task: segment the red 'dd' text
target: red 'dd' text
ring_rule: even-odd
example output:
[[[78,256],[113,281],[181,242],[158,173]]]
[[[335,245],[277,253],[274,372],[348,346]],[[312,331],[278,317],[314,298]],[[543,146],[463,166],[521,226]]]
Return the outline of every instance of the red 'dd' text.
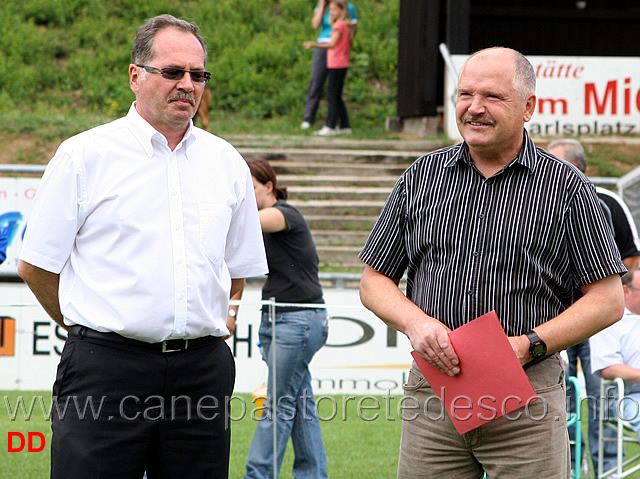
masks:
[[[27,439],[22,432],[8,432],[8,452],[19,452],[24,450],[27,445],[27,452],[41,452],[45,447],[45,443],[46,443],[44,434],[39,432],[27,432]]]

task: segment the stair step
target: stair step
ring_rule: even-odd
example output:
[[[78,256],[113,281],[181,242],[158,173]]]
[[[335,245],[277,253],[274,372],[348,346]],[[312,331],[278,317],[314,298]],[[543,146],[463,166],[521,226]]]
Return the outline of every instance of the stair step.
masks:
[[[283,174],[278,176],[278,183],[289,188],[295,186],[307,186],[328,184],[352,187],[353,186],[385,186],[391,189],[398,180],[398,176],[390,175],[350,175],[352,176],[342,175],[338,176],[332,175],[294,174]]]
[[[362,266],[362,264],[358,258],[358,253],[362,250],[362,246],[316,246],[317,251],[320,259],[320,263],[350,265],[358,265]]]
[[[377,220],[377,216],[371,215],[333,215],[329,214],[318,215],[314,213],[305,215],[306,220],[312,230],[331,229],[337,229],[341,231],[370,231]]]
[[[333,186],[295,186],[287,188],[292,201],[330,200],[334,201],[369,200],[386,201],[391,191],[391,187],[355,187]]]
[[[365,207],[363,208],[372,207],[380,208],[384,205],[384,201],[366,200],[352,200],[348,201],[330,200],[320,200],[304,201],[293,199],[288,201],[296,207],[303,207],[309,209],[314,208],[337,207]]]
[[[279,184],[286,187],[289,193],[289,202],[299,209],[310,226],[319,257],[321,268],[325,271],[361,274],[363,265],[357,256],[366,242],[384,204],[401,174],[423,154],[444,146],[439,141],[395,142],[379,142],[374,145],[348,138],[319,138],[306,136],[284,143],[276,139],[265,141],[251,137],[237,137],[232,142],[245,158],[266,158],[277,172]],[[401,143],[405,149],[397,148]]]
[[[309,214],[338,216],[341,215],[350,215],[355,216],[359,215],[372,216],[378,216],[385,201],[365,200],[353,200],[345,201],[323,200],[300,201],[293,199],[289,202],[298,208],[305,217]]]
[[[330,168],[339,171],[342,169],[352,169],[358,173],[367,172],[374,172],[378,174],[382,171],[397,171],[404,172],[406,165],[401,165],[378,163],[369,164],[361,163],[350,163],[346,164],[342,163],[326,162],[314,162],[273,160],[268,162],[275,168],[279,168],[283,170],[287,170],[307,168],[310,170],[317,170],[324,171]]]
[[[372,164],[388,163],[393,164],[401,164],[407,166],[414,162],[418,158],[422,156],[426,152],[412,151],[356,150],[334,149],[306,149],[290,148],[286,149],[258,148],[249,148],[240,149],[240,153],[246,158],[265,158],[271,162],[278,161],[298,162],[302,160],[307,163],[344,162]]]
[[[382,174],[398,178],[406,169],[406,165],[382,164],[367,164],[348,162],[344,163],[326,162],[294,162],[275,160],[269,162],[279,176],[289,174],[329,175],[342,176],[365,176],[369,175],[378,176]]]
[[[331,193],[342,193],[348,190],[356,194],[360,193],[365,194],[380,193],[389,195],[390,189],[386,187],[374,187],[370,186],[364,187],[349,187],[348,189],[343,186],[296,186],[287,189],[289,192],[300,193],[320,193],[324,192]]]
[[[316,246],[337,246],[362,247],[365,243],[369,235],[369,230],[355,231],[333,230],[312,230],[312,233]]]
[[[394,139],[372,140],[357,139],[349,136],[321,137],[305,134],[284,137],[264,136],[257,136],[252,134],[225,135],[225,139],[235,146],[241,152],[247,148],[264,149],[288,149],[292,148],[309,149],[325,149],[364,150],[371,149],[380,150],[429,152],[445,146],[441,140],[427,139],[416,139],[412,140],[406,139],[398,140]]]

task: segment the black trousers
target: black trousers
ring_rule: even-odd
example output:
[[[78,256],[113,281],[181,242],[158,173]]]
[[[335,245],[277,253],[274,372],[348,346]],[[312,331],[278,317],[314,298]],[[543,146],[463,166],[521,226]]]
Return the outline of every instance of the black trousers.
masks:
[[[350,124],[345,104],[343,100],[343,94],[344,82],[347,74],[348,68],[342,68],[340,69],[328,69],[329,80],[327,93],[328,107],[328,113],[326,125],[331,128],[335,128],[338,126],[341,128],[350,128]]]
[[[126,341],[112,341],[108,334],[104,339],[70,335],[65,344],[53,389],[54,400],[52,416],[51,477],[55,479],[96,479],[101,478],[142,479],[145,469],[149,478],[228,478],[230,439],[229,403],[235,380],[235,363],[230,350],[222,339],[215,338],[182,351],[168,353],[142,348]]]

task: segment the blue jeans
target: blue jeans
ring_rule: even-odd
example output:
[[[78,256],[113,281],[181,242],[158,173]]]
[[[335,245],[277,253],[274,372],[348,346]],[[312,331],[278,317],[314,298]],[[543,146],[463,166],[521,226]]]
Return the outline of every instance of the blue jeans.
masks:
[[[594,471],[598,471],[598,451],[599,429],[598,419],[600,412],[600,384],[601,380],[599,374],[591,374],[589,341],[586,340],[567,349],[569,364],[568,375],[577,377],[577,359],[580,358],[585,381],[587,397],[581,400],[586,401],[588,417],[581,420],[588,419],[588,427],[589,449]],[[604,472],[617,466],[616,444],[612,442],[604,442]],[[567,383],[567,392],[568,412],[573,413],[576,409],[572,383]],[[615,432],[605,427],[605,437],[615,437]],[[574,440],[575,432],[574,427],[569,427],[569,439]],[[571,450],[571,463],[573,468],[575,457],[573,444]],[[582,451],[585,445],[583,436],[582,443]]]
[[[275,413],[277,438],[277,464],[278,476],[288,441],[291,436],[294,449],[293,477],[298,478],[326,478],[327,462],[312,387],[309,365],[314,355],[326,342],[328,333],[328,322],[325,308],[280,313],[276,313],[276,391],[274,395],[272,378],[273,370],[272,326],[267,313],[263,313],[259,334],[264,358],[267,362],[269,370],[268,391],[264,406],[263,415],[257,425],[247,460],[247,473],[244,479],[267,479],[273,477],[273,418]]]
[[[640,437],[640,393],[626,393],[622,401],[622,408],[623,412],[622,419],[627,420],[639,439]]]

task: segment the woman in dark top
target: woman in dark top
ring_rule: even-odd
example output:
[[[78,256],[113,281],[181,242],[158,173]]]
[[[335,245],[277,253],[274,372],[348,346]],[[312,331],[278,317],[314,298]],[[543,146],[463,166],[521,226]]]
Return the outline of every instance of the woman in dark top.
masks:
[[[258,422],[247,460],[247,478],[273,478],[273,417],[275,412],[277,431],[277,460],[278,474],[289,438],[291,437],[295,453],[293,477],[326,478],[327,462],[313,394],[309,364],[313,356],[327,341],[328,325],[322,290],[318,277],[318,256],[308,225],[300,212],[287,202],[286,188],[278,188],[275,171],[265,159],[248,160],[252,175],[269,268],[269,273],[262,290],[262,300],[273,298],[281,305],[276,308],[276,343],[272,344],[272,327],[268,314],[268,306],[264,306],[259,334],[263,356],[269,366],[268,394],[265,403],[265,418]],[[276,390],[274,395],[272,380],[274,347],[276,362]],[[275,404],[275,410],[269,407]]]

